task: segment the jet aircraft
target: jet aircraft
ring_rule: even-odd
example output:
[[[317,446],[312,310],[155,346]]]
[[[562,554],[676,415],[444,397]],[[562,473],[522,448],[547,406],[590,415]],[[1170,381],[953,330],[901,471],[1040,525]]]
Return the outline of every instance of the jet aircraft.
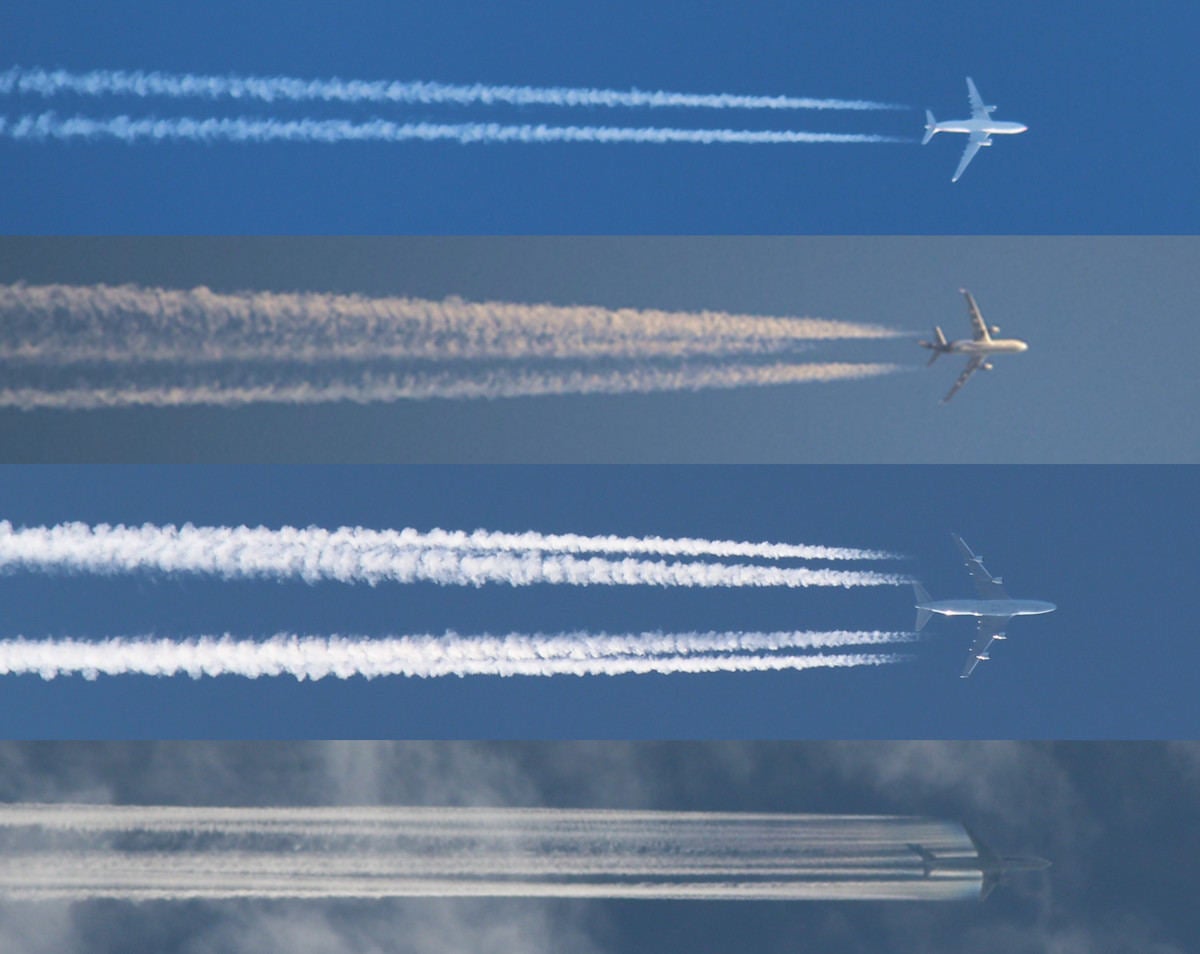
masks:
[[[971,109],[971,119],[937,122],[931,110],[926,110],[927,121],[922,145],[926,144],[939,132],[965,133],[969,137],[962,157],[951,182],[957,182],[968,165],[981,147],[992,145],[991,134],[1005,135],[1023,133],[1029,128],[1022,123],[998,121],[991,118],[991,112],[998,107],[985,104],[972,79],[967,77],[968,96]]]
[[[983,566],[982,557],[974,554],[959,535],[952,533],[952,537],[973,579],[979,598],[933,601],[920,582],[914,582],[917,614],[915,627],[920,632],[933,614],[948,616],[973,616],[978,618],[976,637],[970,649],[970,654],[960,677],[968,679],[980,661],[989,660],[988,650],[993,641],[1007,639],[1004,630],[1010,620],[1017,616],[1045,614],[1056,610],[1055,604],[1046,601],[1013,599],[1008,596],[1001,578],[992,576]]]
[[[991,892],[1012,873],[1047,869],[1052,864],[1049,860],[1035,856],[1001,856],[992,851],[970,828],[963,825],[975,848],[975,856],[940,856],[918,844],[909,844],[909,848],[919,854],[923,862],[925,877],[929,878],[934,870],[979,871],[982,875],[980,899],[986,899]]]
[[[965,289],[960,289],[966,300],[973,332],[972,339],[947,340],[939,325],[934,327],[934,341],[919,341],[921,346],[933,352],[926,366],[932,365],[941,354],[961,354],[970,355],[970,359],[963,372],[940,403],[945,404],[956,394],[976,371],[994,369],[987,356],[996,354],[1019,353],[1028,350],[1028,344],[1022,340],[992,338],[1000,330],[998,326],[987,326],[971,293]]]

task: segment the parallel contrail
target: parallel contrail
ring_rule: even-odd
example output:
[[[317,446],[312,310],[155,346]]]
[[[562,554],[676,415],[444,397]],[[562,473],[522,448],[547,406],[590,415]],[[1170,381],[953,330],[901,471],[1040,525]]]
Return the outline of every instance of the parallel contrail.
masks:
[[[937,871],[927,878],[913,843],[942,855],[975,856],[974,848],[959,824],[914,817],[598,810],[401,807],[291,807],[119,806],[17,803],[0,806],[0,896],[17,899],[338,898],[494,896],[690,899],[885,900],[957,900],[979,895],[980,875],[970,871]]]
[[[710,311],[692,312],[447,299],[251,291],[219,294],[204,287],[182,290],[130,285],[17,285],[0,284],[0,361],[63,365],[104,362],[203,364],[252,361],[302,363],[392,359],[452,361],[499,359],[632,359],[771,354],[821,340],[897,338],[905,333],[875,325],[814,318],[761,316]]]
[[[317,381],[312,373],[285,375],[276,370],[238,372],[222,366],[221,373],[199,381],[172,373],[163,382],[132,383],[125,374],[115,383],[111,368],[103,368],[96,381],[85,386],[66,383],[0,387],[0,406],[26,410],[94,410],[112,408],[201,406],[238,407],[261,403],[304,405],[340,402],[366,404],[413,400],[465,400],[577,395],[618,395],[777,386],[854,380],[896,373],[904,368],[887,363],[819,362],[734,363],[711,365],[691,364],[673,368],[642,366],[604,370],[507,368],[436,370],[388,373],[349,373],[341,369],[323,369],[327,376]]]
[[[905,107],[866,100],[729,94],[701,94],[655,91],[478,84],[452,84],[423,81],[377,81],[224,75],[171,74],[156,71],[94,70],[83,72],[14,67],[0,74],[0,94],[111,96],[253,100],[268,102],[306,102],[486,105],[544,105],[560,107],[622,107],[798,110],[871,110],[900,109]]]
[[[786,568],[760,565],[588,558],[537,551],[465,551],[460,549],[407,547],[395,540],[394,532],[349,528],[332,531],[316,528],[211,527],[146,525],[139,527],[66,523],[51,527],[14,528],[8,521],[0,521],[0,568],[113,574],[139,572],[194,573],[227,578],[268,578],[371,583],[428,581],[444,585],[483,585],[494,582],[520,586],[544,583],[575,585],[637,585],[703,587],[781,587],[898,585],[909,581],[905,575],[820,568]]]
[[[435,399],[486,399],[587,394],[622,394],[758,387],[858,379],[899,371],[892,364],[782,360],[763,361],[766,356],[798,353],[817,341],[895,338],[901,333],[880,326],[823,319],[497,302],[272,292],[215,293],[205,288],[179,290],[133,286],[14,285],[0,285],[0,360],[6,369],[0,387],[0,407],[67,410],[200,405],[235,407],[253,403],[382,402]]]
[[[911,138],[864,134],[788,131],[588,126],[554,126],[539,124],[396,122],[378,119],[361,122],[328,119],[228,118],[136,118],[124,115],[101,119],[78,116],[62,118],[52,111],[39,114],[0,118],[0,135],[24,141],[115,139],[124,143],[173,141],[261,143],[266,142],[336,143],[359,142],[451,141],[462,144],[501,143],[786,144],[817,143],[908,143]]]
[[[19,638],[0,641],[0,675],[38,674],[45,679],[76,674],[92,680],[100,676],[130,675],[210,677],[230,675],[252,678],[288,675],[300,680],[335,678],[401,676],[425,678],[474,675],[519,676],[663,674],[794,670],[892,664],[909,658],[895,653],[796,654],[796,650],[876,646],[912,642],[915,633],[834,631],[830,632],[619,634],[573,633],[493,636],[426,635],[395,637],[305,637],[282,635],[265,640],[236,639],[229,636],[186,639],[114,638],[94,641],[67,639],[34,640]]]

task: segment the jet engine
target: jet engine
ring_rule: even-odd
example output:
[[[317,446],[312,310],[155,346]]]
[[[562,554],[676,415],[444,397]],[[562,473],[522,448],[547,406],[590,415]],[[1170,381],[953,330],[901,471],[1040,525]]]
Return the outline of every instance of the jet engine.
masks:
[[[1000,328],[996,325],[992,325],[990,328],[990,334],[995,335],[1000,334]]]
[[[989,362],[986,362],[980,366],[982,370],[989,371],[993,370],[993,364]]]

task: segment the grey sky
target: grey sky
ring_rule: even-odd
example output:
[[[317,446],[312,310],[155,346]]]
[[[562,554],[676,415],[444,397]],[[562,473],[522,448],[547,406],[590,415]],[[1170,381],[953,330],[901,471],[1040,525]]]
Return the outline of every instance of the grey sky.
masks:
[[[803,903],[415,901],[278,903],[0,904],[0,946],[20,954],[126,951],[189,952],[289,949],[297,952],[612,951],[662,950],[664,942],[692,951],[725,951],[735,944],[756,952],[813,951],[948,950],[984,954],[1134,954],[1182,954],[1198,923],[1194,910],[1195,854],[1184,834],[1200,783],[1195,743],[894,742],[890,743],[209,743],[8,743],[0,747],[0,798],[174,804],[415,804],[540,805],[749,811],[892,812],[967,819],[999,851],[1040,853],[1055,861],[1050,873],[1021,878],[997,891],[986,903]]]
[[[664,394],[407,401],[392,404],[58,412],[0,411],[0,440],[9,461],[43,461],[750,462],[1195,462],[1200,454],[1200,424],[1191,412],[1200,399],[1192,358],[1200,343],[1200,324],[1193,319],[1199,239],[1192,237],[974,237],[357,238],[11,238],[0,240],[0,282],[133,283],[171,288],[294,290],[524,302],[810,316],[890,326],[912,332],[912,339],[820,344],[812,360],[895,362],[911,370],[858,381]],[[989,322],[1031,343],[1028,354],[998,357],[993,374],[979,374],[950,405],[937,405],[965,361],[944,359],[928,370],[915,341],[937,323],[952,337],[968,333],[959,286],[971,288]]]

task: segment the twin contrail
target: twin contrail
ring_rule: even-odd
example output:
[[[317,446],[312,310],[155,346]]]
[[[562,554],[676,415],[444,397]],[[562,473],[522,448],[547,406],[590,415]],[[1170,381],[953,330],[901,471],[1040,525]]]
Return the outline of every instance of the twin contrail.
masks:
[[[473,549],[411,542],[396,532],[347,527],[332,531],[319,528],[211,527],[64,523],[50,527],[15,528],[9,521],[0,521],[0,568],[109,574],[147,572],[203,574],[229,579],[299,579],[307,582],[408,583],[423,581],[446,585],[481,585],[490,584],[645,585],[671,587],[781,587],[898,585],[909,578],[895,573],[739,564],[586,557],[544,549]]]
[[[557,87],[267,77],[202,75],[113,70],[74,71],[13,68],[0,74],[0,96],[42,96],[129,97],[170,102],[192,99],[277,104],[335,104],[381,106],[496,106],[580,108],[661,108],[727,110],[889,110],[903,107],[869,100]],[[268,142],[329,143],[363,142],[550,143],[738,144],[869,143],[906,142],[908,138],[866,134],[767,130],[652,127],[530,123],[395,121],[378,117],[360,121],[312,117],[205,117],[63,116],[49,112],[0,117],[0,135],[22,141],[114,139],[125,143],[174,141],[259,143]]]
[[[0,675],[36,674],[46,679],[74,675],[88,677],[127,675],[211,677],[234,675],[249,678],[291,676],[299,680],[396,676],[427,678],[450,676],[581,676],[771,671],[886,665],[909,658],[898,653],[808,653],[804,651],[872,647],[913,642],[917,634],[874,631],[834,631],[830,632],[716,632],[615,634],[579,632],[552,634],[510,634],[503,636],[417,635],[397,637],[364,637],[279,635],[265,640],[238,639],[230,636],[171,639],[149,637],[96,639],[0,640]]]
[[[883,110],[904,108],[896,105],[867,100],[728,94],[702,94],[656,91],[476,84],[453,84],[423,81],[386,81],[182,74],[153,71],[95,70],[80,72],[13,67],[0,75],[0,95],[22,94],[51,97],[65,94],[96,97],[117,96],[144,98],[231,100],[254,100],[264,102],[316,102],[353,104],[474,105],[505,105],[522,106],[733,109],[752,110]]]
[[[524,808],[360,807],[284,807],[124,806],[19,803],[0,806],[0,895],[25,899],[348,898],[491,896],[762,900],[956,900],[978,895],[980,876],[975,872],[946,870],[927,878],[913,844],[944,855],[973,856],[973,847],[959,824],[911,817]]]
[[[860,379],[899,371],[888,363],[797,361],[791,357],[824,341],[894,339],[900,332],[874,325],[814,318],[497,302],[274,292],[215,293],[206,288],[179,290],[133,286],[14,285],[0,285],[0,360],[5,366],[0,407],[76,410],[147,406],[213,405],[234,407],[254,403],[382,402],[433,399],[489,399],[580,394],[620,394],[718,389]]]
[[[759,130],[666,128],[528,124],[404,122],[376,119],[359,122],[333,119],[222,118],[208,117],[139,118],[123,115],[97,119],[81,116],[62,117],[52,112],[0,119],[0,135],[23,141],[113,139],[127,144],[170,141],[256,143],[280,142],[332,144],[362,142],[449,141],[465,145],[513,143],[534,144],[564,143],[715,144],[887,143],[909,142],[911,138],[868,134]]]

